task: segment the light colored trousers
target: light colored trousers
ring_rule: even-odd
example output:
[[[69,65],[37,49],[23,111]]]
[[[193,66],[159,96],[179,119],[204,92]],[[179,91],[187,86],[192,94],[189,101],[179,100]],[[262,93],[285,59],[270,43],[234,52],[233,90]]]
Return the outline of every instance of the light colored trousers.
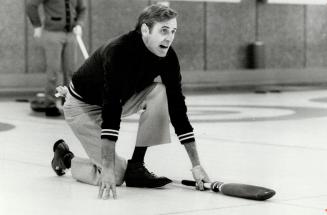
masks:
[[[64,85],[68,85],[74,71],[75,71],[77,62],[77,42],[74,33],[70,32],[55,31],[51,31],[43,30],[42,35],[42,45],[44,49],[45,53],[46,67],[46,83],[45,87],[46,103],[47,106],[53,106],[56,100],[54,96],[56,92],[56,88],[59,83],[59,77],[63,78]]]
[[[101,139],[102,107],[95,105],[87,104],[77,99],[69,93],[66,96],[66,100],[63,108],[64,112],[65,118],[72,130],[83,146],[89,158],[90,159],[75,157],[72,161],[71,170],[73,178],[82,182],[94,185],[99,185],[101,169]],[[141,112],[136,140],[136,146],[150,146],[167,143],[171,142],[170,138],[169,121],[167,99],[164,85],[160,83],[154,83],[141,92],[131,97],[123,107],[122,116],[124,117],[139,112]],[[126,168],[126,160],[116,154],[115,166],[116,184],[121,186],[123,179]]]

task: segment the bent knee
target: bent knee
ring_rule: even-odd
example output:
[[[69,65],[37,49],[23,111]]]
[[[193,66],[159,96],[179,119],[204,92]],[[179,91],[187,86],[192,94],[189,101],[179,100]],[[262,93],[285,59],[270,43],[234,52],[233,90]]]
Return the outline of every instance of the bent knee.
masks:
[[[153,94],[153,95],[152,99],[153,98],[156,100],[161,100],[166,101],[167,99],[166,93],[166,89],[165,85],[164,85],[161,83],[156,83],[156,85],[154,89],[152,90],[151,94]]]
[[[154,89],[152,90],[156,93],[161,94],[166,94],[166,88],[164,84],[160,83],[156,83],[156,85]]]

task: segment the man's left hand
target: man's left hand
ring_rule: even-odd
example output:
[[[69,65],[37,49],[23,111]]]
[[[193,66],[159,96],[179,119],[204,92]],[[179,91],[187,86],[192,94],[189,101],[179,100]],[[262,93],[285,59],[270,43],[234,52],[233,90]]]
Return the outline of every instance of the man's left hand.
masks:
[[[210,182],[210,180],[206,172],[201,165],[197,165],[191,169],[194,180],[195,178],[196,184],[196,188],[202,191],[205,189],[204,186],[204,182]]]

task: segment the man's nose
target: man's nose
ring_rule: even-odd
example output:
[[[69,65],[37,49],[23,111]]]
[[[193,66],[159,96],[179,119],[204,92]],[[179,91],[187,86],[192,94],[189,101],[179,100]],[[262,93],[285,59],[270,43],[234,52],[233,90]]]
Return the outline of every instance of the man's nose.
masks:
[[[170,35],[169,33],[165,39],[167,42],[172,43],[174,39],[174,34],[170,33]]]

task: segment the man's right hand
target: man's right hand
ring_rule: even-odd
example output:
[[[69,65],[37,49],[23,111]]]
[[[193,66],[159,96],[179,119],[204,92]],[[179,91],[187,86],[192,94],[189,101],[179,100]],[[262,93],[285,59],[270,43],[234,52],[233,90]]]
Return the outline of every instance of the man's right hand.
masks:
[[[103,199],[109,199],[110,197],[110,191],[112,192],[112,196],[115,200],[117,197],[116,188],[116,184],[114,168],[102,168],[101,174],[101,178],[99,190],[98,198]]]
[[[34,28],[34,33],[33,37],[36,38],[40,38],[42,34],[42,27],[38,27]]]
[[[101,178],[99,192],[98,197],[101,199],[108,199],[110,196],[110,192],[112,192],[112,195],[115,200],[117,197],[116,190],[115,169],[115,142],[108,139],[101,139],[102,145],[101,149],[102,163]]]

